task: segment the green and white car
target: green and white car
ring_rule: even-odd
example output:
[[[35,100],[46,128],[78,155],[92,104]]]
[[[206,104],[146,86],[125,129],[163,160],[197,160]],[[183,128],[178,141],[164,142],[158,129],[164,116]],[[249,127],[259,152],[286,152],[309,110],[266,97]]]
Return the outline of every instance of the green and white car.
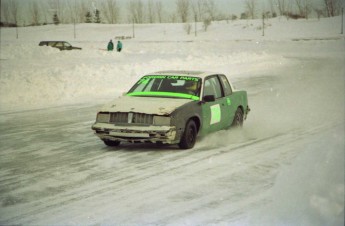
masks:
[[[249,111],[247,96],[246,91],[235,90],[225,75],[218,73],[194,71],[160,71],[143,76],[128,92],[114,101],[104,106],[97,114],[96,122],[91,126],[97,136],[108,146],[118,146],[120,142],[143,143],[174,144],[178,144],[181,149],[188,149],[193,147],[196,141],[197,136],[203,136],[209,133],[228,128],[232,126],[241,127]]]

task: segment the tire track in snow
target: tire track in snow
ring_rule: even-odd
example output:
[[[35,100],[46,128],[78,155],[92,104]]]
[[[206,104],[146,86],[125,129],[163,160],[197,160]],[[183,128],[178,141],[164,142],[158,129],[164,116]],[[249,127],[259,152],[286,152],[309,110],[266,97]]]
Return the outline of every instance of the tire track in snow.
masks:
[[[192,151],[173,153],[160,159],[160,165],[154,164],[157,159],[153,159],[147,162],[145,161],[136,166],[131,165],[116,173],[109,171],[106,173],[102,171],[101,181],[94,181],[99,188],[91,190],[88,185],[60,194],[44,200],[44,203],[50,203],[50,205],[42,204],[42,200],[32,203],[36,208],[20,216],[8,220],[11,222],[25,222],[30,223],[30,217],[35,222],[35,216],[40,213],[49,212],[53,209],[60,210],[62,214],[65,206],[71,206],[89,199],[95,199],[106,196],[113,197],[112,203],[121,203],[123,199],[128,199],[128,197],[138,197],[142,194],[150,194],[157,189],[157,182],[150,185],[141,186],[147,181],[154,181],[165,176],[173,175],[173,179],[180,181],[199,174],[209,174],[206,172],[215,167],[207,163],[210,161],[217,161],[217,168],[221,168],[230,163],[229,159],[234,162],[244,159],[251,161],[267,152],[271,153],[271,149],[275,149],[283,143],[288,143],[295,140],[297,136],[286,134],[277,134],[277,135],[256,140],[253,140],[227,147],[222,147],[213,149],[207,152],[197,148]],[[88,162],[101,161],[105,158],[115,154],[120,154],[129,161],[132,158],[142,157],[142,151],[132,151],[125,153],[121,150],[108,153],[104,156],[97,158],[85,159],[74,166]],[[229,175],[213,175],[211,182],[219,183],[227,178],[231,179],[234,174],[244,169],[241,165]],[[200,198],[196,198],[196,204],[192,205],[196,211],[211,205],[215,197],[208,196],[202,205]],[[178,190],[178,188],[174,189],[174,185],[167,184],[163,181],[158,185],[159,194],[163,194],[171,192],[171,190]],[[265,169],[259,175],[266,173],[270,170],[270,165],[260,166]],[[253,166],[255,170],[250,170],[250,172],[260,172],[260,167]],[[224,198],[222,202],[233,201],[234,197]],[[172,161],[171,166],[164,165],[164,163]],[[258,151],[253,155],[253,145]],[[136,172],[136,168],[141,168],[141,172]],[[166,218],[167,222],[175,217],[171,216],[172,218]],[[163,167],[167,168],[158,172],[157,171]],[[132,200],[134,204],[140,200]],[[132,174],[124,173],[127,171],[132,172]],[[118,175],[125,174],[124,178]],[[307,132],[304,136],[310,136]],[[271,147],[261,148],[267,145]],[[318,133],[312,130],[311,133]],[[162,151],[166,154],[166,149]],[[277,165],[272,167],[276,169]],[[188,173],[181,174],[184,171]],[[116,193],[121,195],[113,195]],[[264,190],[270,187],[265,187]],[[123,213],[121,215],[127,215]]]

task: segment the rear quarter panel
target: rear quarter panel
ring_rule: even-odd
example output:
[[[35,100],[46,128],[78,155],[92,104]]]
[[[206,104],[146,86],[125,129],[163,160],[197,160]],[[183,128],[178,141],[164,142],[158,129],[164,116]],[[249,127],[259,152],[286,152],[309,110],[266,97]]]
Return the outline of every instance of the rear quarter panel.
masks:
[[[236,107],[235,110],[240,106],[244,114],[246,114],[246,110],[248,105],[247,92],[242,90],[236,90],[234,91],[233,91],[231,100],[233,105]],[[234,115],[236,113],[234,112],[233,112]]]

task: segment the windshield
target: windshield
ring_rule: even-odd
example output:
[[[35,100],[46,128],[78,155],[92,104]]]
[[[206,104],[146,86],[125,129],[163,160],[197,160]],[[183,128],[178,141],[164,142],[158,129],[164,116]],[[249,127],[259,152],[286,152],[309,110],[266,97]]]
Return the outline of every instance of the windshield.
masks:
[[[196,100],[199,100],[200,89],[201,85],[201,79],[197,77],[181,76],[176,76],[154,75],[148,75],[150,76],[145,76],[140,79],[130,90],[127,94],[129,96],[155,96],[180,98],[184,98]]]

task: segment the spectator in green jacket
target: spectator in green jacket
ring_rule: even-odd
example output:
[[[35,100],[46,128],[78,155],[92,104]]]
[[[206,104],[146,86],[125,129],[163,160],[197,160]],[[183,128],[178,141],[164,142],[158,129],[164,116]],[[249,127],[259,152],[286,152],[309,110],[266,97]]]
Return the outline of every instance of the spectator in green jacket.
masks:
[[[109,51],[113,51],[114,47],[114,45],[111,39],[108,44],[107,49]]]
[[[122,48],[122,44],[121,41],[118,41],[117,46],[117,51],[120,52],[121,52]]]

